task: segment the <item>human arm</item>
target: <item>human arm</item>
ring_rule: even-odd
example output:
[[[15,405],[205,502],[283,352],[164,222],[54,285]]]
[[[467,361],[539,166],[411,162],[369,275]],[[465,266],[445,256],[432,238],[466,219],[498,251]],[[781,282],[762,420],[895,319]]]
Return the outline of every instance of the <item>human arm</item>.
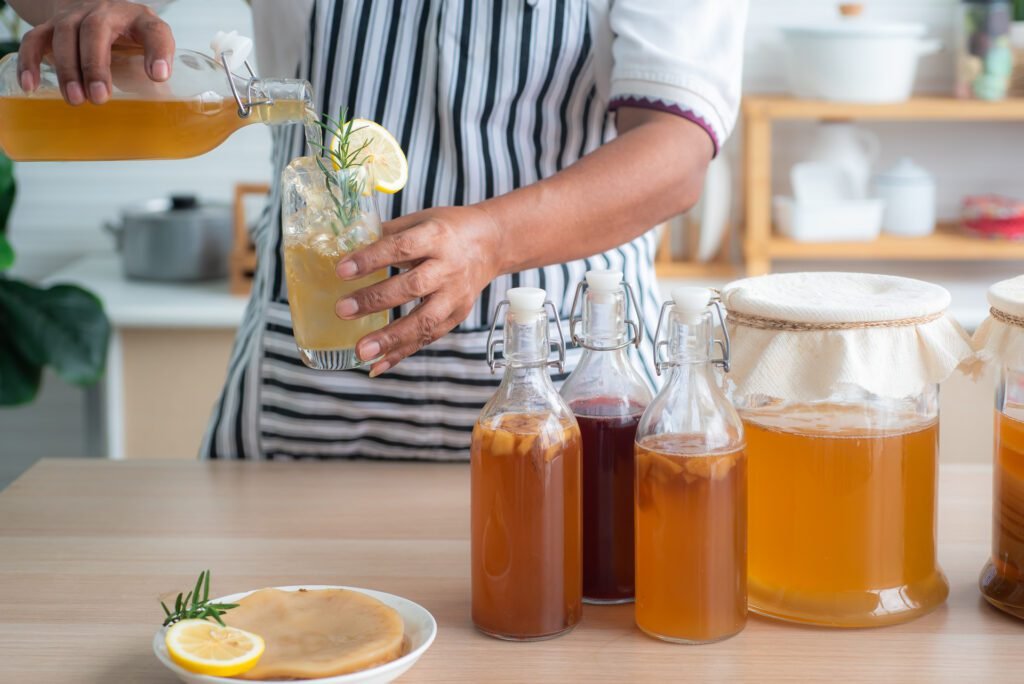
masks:
[[[699,198],[704,172],[714,150],[707,133],[685,119],[655,111],[624,108],[618,114],[621,135],[563,171],[547,179],[477,205],[431,209],[411,214],[386,224],[387,237],[338,264],[340,277],[356,277],[393,264],[411,264],[413,268],[337,303],[337,312],[343,319],[385,310],[422,296],[423,301],[414,313],[363,339],[357,350],[361,358],[385,357],[371,369],[376,376],[456,326],[467,315],[480,291],[497,275],[586,257],[633,239],[666,218],[686,210]]]
[[[479,292],[497,275],[588,256],[631,240],[662,220],[690,207],[699,195],[707,162],[733,126],[738,108],[745,3],[741,0],[613,0],[610,21],[614,68],[610,71],[609,107],[618,110],[619,137],[551,178],[473,206],[429,209],[386,224],[384,239],[338,264],[339,277],[357,277],[388,265],[402,265],[409,270],[338,303],[337,314],[347,319],[421,299],[420,305],[409,315],[362,340],[357,350],[361,358],[385,357],[371,371],[377,375],[457,325],[470,310]]]
[[[110,67],[110,51],[113,44],[138,46],[144,49],[147,74],[153,81],[166,81],[170,76],[175,46],[170,27],[147,5],[126,0],[8,0],[16,12],[35,27],[23,37],[19,53],[19,83],[27,93],[38,88],[40,77],[39,68],[44,56],[52,50],[62,96],[69,104],[78,105],[88,100],[95,104],[102,104],[108,100],[112,91]]]

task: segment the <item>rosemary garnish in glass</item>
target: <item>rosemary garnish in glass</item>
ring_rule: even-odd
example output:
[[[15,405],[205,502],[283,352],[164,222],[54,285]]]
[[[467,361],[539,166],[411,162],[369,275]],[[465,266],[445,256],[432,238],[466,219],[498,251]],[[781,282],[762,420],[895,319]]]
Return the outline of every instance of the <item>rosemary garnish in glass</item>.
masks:
[[[209,603],[210,573],[209,569],[201,572],[193,590],[186,594],[178,593],[175,602],[175,608],[173,612],[161,601],[161,605],[166,615],[163,626],[167,626],[185,619],[213,619],[222,626],[226,626],[220,616],[232,608],[236,608],[239,604],[215,603]]]
[[[354,148],[351,142],[354,122],[348,119],[347,108],[341,107],[337,121],[325,114],[316,124],[326,134],[323,139],[328,145],[312,140],[306,140],[310,146],[320,151],[315,157],[317,164],[324,175],[326,188],[335,207],[335,212],[342,227],[347,228],[362,214],[360,202],[369,180],[368,175],[362,168],[368,160],[366,153],[369,140]],[[337,237],[344,237],[338,225],[332,222],[332,229]],[[354,249],[356,245],[345,244],[346,250]]]

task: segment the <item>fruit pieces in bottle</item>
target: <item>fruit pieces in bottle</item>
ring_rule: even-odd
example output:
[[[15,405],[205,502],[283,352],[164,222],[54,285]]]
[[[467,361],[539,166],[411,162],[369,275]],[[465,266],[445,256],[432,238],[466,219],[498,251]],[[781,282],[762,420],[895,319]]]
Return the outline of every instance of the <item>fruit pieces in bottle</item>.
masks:
[[[586,601],[596,603],[616,603],[632,600],[634,596],[634,482],[635,476],[634,445],[637,428],[644,406],[623,404],[619,400],[598,398],[571,403],[571,408],[576,417],[582,437],[583,529],[583,596]]]
[[[746,492],[747,460],[743,450],[694,454],[695,439],[685,434],[662,434],[643,438],[636,446],[636,623],[644,632],[664,640],[687,643],[708,643],[729,637],[743,630],[747,616],[746,574],[747,570],[746,540],[747,522]]]
[[[825,403],[756,409],[743,412],[750,465],[749,591],[751,611],[790,621],[842,627],[878,626],[908,621],[943,603],[949,587],[937,564],[935,507],[938,424],[934,418],[886,412],[869,405]]]
[[[1007,405],[1006,412],[996,411],[996,457],[994,476],[994,491],[992,557],[982,572],[980,583],[982,593],[989,602],[1006,612],[1020,618],[1024,618],[1024,422],[1020,419],[1024,414],[1024,406]]]
[[[548,414],[524,414],[506,413],[474,427],[471,452],[472,619],[477,628],[488,635],[511,640],[530,640],[554,637],[575,627],[581,616],[581,568],[579,471],[581,454],[580,434],[577,426]]]

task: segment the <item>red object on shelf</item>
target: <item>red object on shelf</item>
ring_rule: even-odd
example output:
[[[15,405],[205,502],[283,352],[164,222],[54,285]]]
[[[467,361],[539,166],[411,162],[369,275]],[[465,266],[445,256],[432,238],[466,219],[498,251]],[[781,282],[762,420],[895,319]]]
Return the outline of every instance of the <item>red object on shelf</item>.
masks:
[[[965,229],[980,237],[995,239],[1024,240],[1024,202],[996,195],[984,195],[982,196],[970,196],[964,199],[962,209],[962,223]]]

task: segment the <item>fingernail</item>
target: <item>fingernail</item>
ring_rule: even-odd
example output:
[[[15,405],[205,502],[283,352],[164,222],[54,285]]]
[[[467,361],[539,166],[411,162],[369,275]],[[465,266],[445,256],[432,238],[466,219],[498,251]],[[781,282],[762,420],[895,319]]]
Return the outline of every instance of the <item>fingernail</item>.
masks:
[[[84,92],[81,85],[77,82],[70,82],[65,87],[67,99],[70,104],[75,105],[82,104],[85,100]]]
[[[89,92],[91,101],[96,104],[101,104],[107,101],[108,97],[108,91],[105,83],[99,81],[95,81],[89,84]]]
[[[151,66],[152,77],[156,80],[164,81],[169,77],[169,66],[167,61],[162,59],[156,59]]]
[[[364,361],[369,361],[380,356],[381,350],[380,344],[374,341],[362,344],[359,350],[359,358]]]
[[[32,73],[28,71],[23,71],[20,76],[20,83],[24,92],[31,92],[35,90],[35,80]]]
[[[385,361],[375,366],[369,373],[369,377],[374,378],[382,374],[391,368],[391,364]]]
[[[343,260],[337,266],[336,271],[338,276],[343,279],[352,277],[356,275],[358,271],[358,266],[353,260]]]
[[[354,298],[348,298],[339,301],[336,306],[336,313],[339,318],[346,318],[355,315],[359,309],[358,304]]]

